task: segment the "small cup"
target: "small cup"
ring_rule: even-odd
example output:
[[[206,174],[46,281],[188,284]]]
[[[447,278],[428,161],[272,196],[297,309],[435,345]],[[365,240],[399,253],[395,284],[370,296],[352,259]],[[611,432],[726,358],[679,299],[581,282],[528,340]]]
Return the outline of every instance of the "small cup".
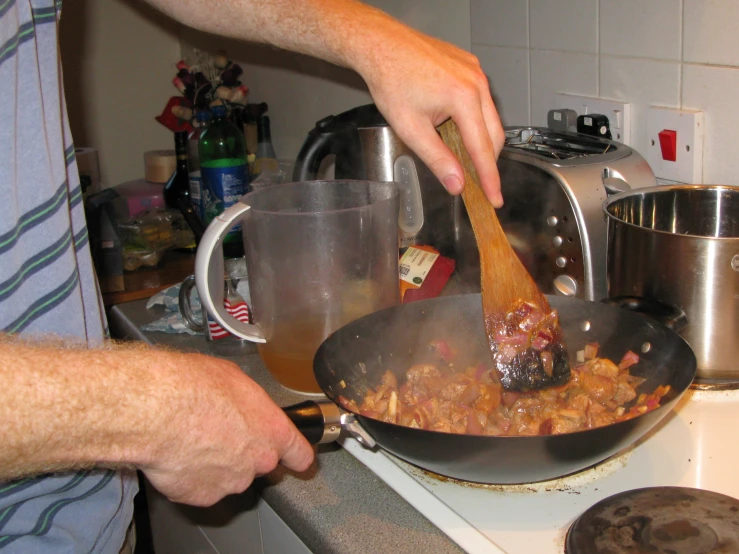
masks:
[[[181,315],[186,326],[196,332],[205,334],[206,340],[217,340],[232,335],[217,323],[214,318],[203,308],[204,318],[198,319],[192,307],[191,297],[192,289],[196,287],[196,280],[194,275],[189,275],[181,284],[178,301]],[[226,272],[224,283],[224,306],[228,313],[247,324],[251,321],[251,314],[245,299],[237,292],[237,286],[240,280],[247,277],[245,260],[242,258],[225,261]]]

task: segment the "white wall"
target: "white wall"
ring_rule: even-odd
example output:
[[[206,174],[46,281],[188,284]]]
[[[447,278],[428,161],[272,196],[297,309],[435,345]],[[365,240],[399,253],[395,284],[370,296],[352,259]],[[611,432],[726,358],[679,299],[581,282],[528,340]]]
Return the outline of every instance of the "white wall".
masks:
[[[207,35],[190,29],[183,29],[183,55],[189,55],[193,46],[208,51],[225,48],[232,59],[240,63],[245,72],[242,80],[250,89],[249,102],[268,102],[273,141],[278,157],[294,159],[308,132],[320,119],[372,101],[363,82],[354,72],[306,57],[259,45],[241,43]],[[374,5],[420,30],[451,42],[469,50],[471,46],[469,0],[368,0],[368,4]]]
[[[546,125],[546,113],[552,107],[555,93],[569,93],[629,101],[633,106],[632,145],[642,153],[648,148],[646,133],[646,108],[651,105],[704,111],[705,125],[703,183],[739,184],[739,158],[735,153],[735,131],[739,126],[739,105],[736,100],[739,87],[739,3],[735,0],[470,0],[472,51],[479,57],[489,79],[505,125]]]
[[[75,146],[91,146],[98,150],[103,186],[112,186],[128,180],[144,177],[143,151],[174,148],[172,133],[153,119],[162,112],[168,98],[179,93],[170,83],[176,72],[175,65],[180,58],[179,26],[140,2],[101,0],[76,0],[64,2],[60,27],[60,44],[68,109]]]
[[[505,124],[543,124],[556,92],[629,100],[633,107],[632,143],[641,153],[647,148],[645,114],[648,105],[701,110],[705,113],[704,183],[739,184],[739,157],[733,153],[734,130],[739,128],[739,108],[734,101],[739,89],[739,2],[735,0],[372,0],[374,4],[422,30],[470,49],[478,55],[491,81],[493,92]],[[244,82],[251,88],[250,101],[269,103],[275,146],[280,157],[294,157],[310,127],[319,119],[369,101],[365,86],[353,72],[308,58],[261,46],[230,42],[182,28],[183,43],[179,45],[178,26],[136,2],[77,0],[64,4],[61,31],[66,86],[75,142],[100,149],[103,179],[110,185],[141,176],[143,151],[171,147],[171,135],[153,119],[176,90],[170,85],[174,63],[194,45],[210,49],[226,48],[245,68]]]
[[[153,119],[162,112],[169,97],[178,93],[171,83],[177,61],[191,53],[193,47],[213,51],[225,48],[244,68],[243,82],[252,89],[248,101],[269,103],[274,143],[279,157],[294,158],[308,132],[320,118],[372,101],[363,82],[354,72],[313,59],[264,46],[230,41],[182,27],[136,0],[75,0],[64,3],[60,31],[60,41],[70,122],[76,146],[92,146],[99,150],[103,186],[112,186],[125,181],[143,177],[143,151],[174,148],[172,134]],[[445,39],[469,50],[471,45],[469,0],[370,0],[369,2],[423,31]]]

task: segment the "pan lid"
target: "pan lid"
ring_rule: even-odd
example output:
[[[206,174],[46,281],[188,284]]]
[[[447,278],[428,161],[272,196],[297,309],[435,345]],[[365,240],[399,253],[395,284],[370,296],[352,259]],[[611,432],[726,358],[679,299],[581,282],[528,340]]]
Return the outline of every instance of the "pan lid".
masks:
[[[725,552],[739,552],[739,500],[719,493],[698,489],[682,487],[651,487],[627,491],[611,496],[597,503],[576,519],[568,531],[565,546],[565,554],[602,554],[618,552],[641,553],[699,554],[712,552],[720,546]]]

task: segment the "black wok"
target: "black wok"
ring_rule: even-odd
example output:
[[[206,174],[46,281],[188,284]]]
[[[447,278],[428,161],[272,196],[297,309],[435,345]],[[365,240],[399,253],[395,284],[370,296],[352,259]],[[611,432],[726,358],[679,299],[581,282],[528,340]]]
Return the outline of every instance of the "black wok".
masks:
[[[661,407],[630,420],[594,429],[560,435],[507,437],[459,435],[405,427],[338,410],[334,404],[325,402],[334,414],[324,417],[319,404],[308,402],[285,410],[312,442],[325,441],[325,430],[335,441],[341,426],[356,434],[358,422],[365,444],[375,442],[386,451],[429,471],[465,481],[493,484],[529,483],[561,477],[587,468],[609,457],[635,442],[664,417],[690,385],[696,373],[696,358],[688,345],[677,333],[661,323],[626,309],[577,299],[549,296],[548,300],[558,312],[569,353],[573,357],[589,342],[600,343],[599,355],[618,362],[626,351],[632,350],[640,355],[640,362],[629,371],[646,379],[636,392],[651,392],[659,385],[670,385],[670,391],[662,400]],[[482,319],[480,294],[470,294],[410,303],[370,314],[343,327],[326,339],[314,358],[314,376],[329,399],[336,402],[339,395],[361,402],[367,390],[377,386],[383,373],[389,369],[401,376],[413,364],[431,360],[432,352],[428,345],[433,339],[443,339],[459,350],[459,356],[474,363],[490,359]],[[461,358],[458,367],[467,367]]]

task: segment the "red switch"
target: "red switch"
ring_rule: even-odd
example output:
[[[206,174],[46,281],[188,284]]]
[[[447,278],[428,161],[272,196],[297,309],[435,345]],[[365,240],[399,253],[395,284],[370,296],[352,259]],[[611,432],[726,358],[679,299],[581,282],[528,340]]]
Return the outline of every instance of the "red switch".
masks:
[[[676,161],[677,139],[677,132],[673,130],[668,130],[666,129],[659,132],[659,141],[663,160],[675,162]]]

